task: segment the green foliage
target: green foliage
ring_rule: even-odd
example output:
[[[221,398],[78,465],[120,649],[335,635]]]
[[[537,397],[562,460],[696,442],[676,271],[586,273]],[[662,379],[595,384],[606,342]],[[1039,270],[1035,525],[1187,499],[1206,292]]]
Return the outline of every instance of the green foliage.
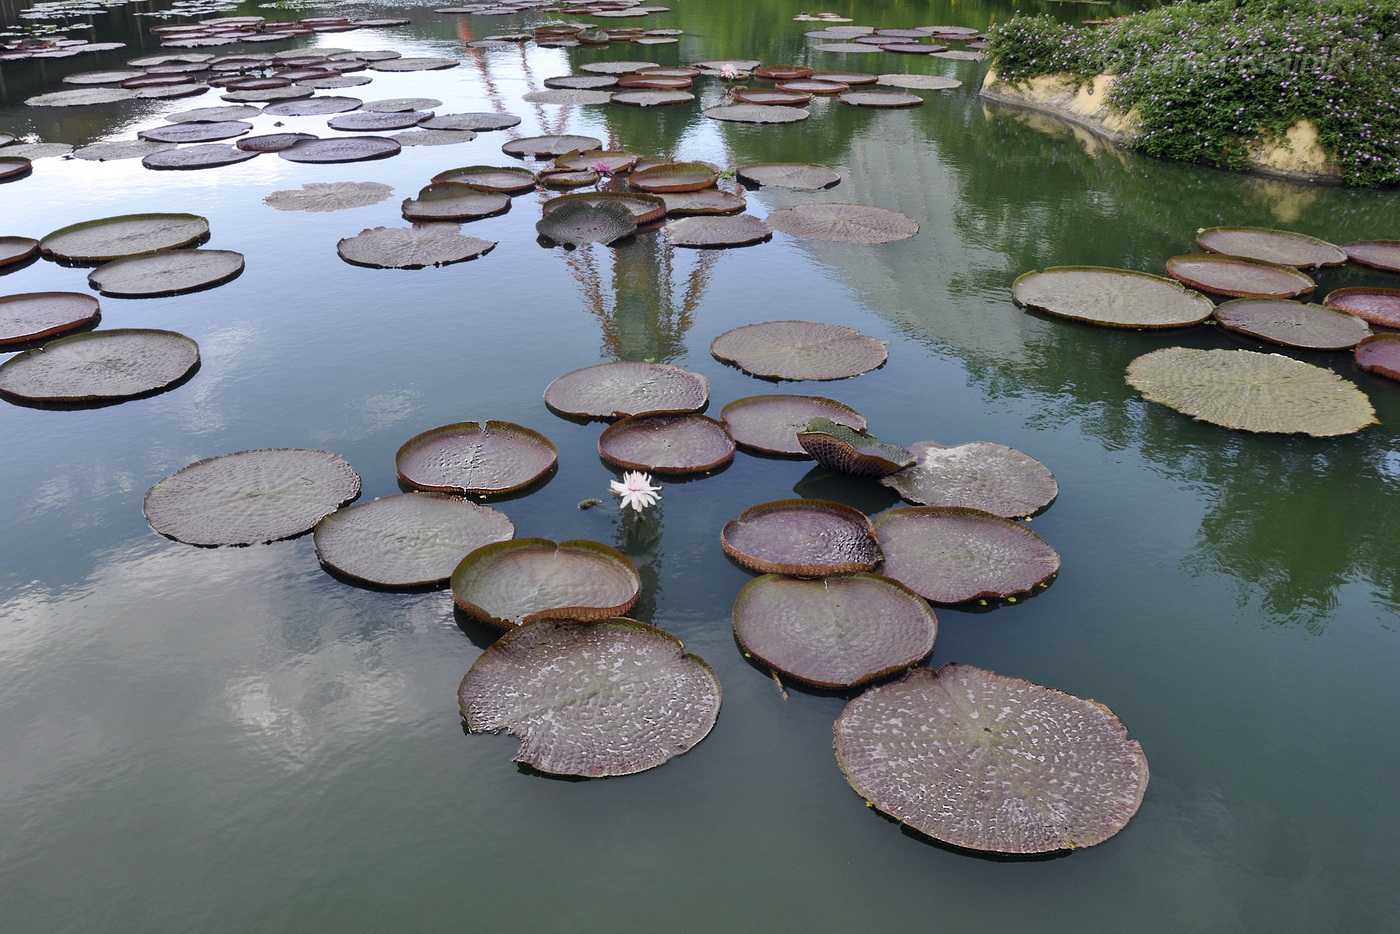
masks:
[[[1142,122],[1132,145],[1152,155],[1240,168],[1257,146],[1281,140],[1288,128],[1304,118],[1316,125],[1323,147],[1334,156],[1349,185],[1372,186],[1400,183],[1400,0],[1208,0],[1170,5],[1095,27],[1068,26],[1045,16],[1018,17],[991,30],[990,59],[1002,79],[1016,84],[1040,75],[1060,73],[1082,81],[1102,72],[1119,76],[1109,104],[1119,112],[1138,111]]]

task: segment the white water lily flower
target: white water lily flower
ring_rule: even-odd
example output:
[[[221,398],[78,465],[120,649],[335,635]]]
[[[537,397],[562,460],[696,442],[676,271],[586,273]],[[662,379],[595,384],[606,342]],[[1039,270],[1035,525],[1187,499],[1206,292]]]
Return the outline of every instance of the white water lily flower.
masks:
[[[660,498],[661,485],[652,486],[652,478],[648,473],[637,471],[630,471],[625,473],[622,481],[611,481],[610,490],[621,497],[621,508],[630,506],[639,513],[645,507],[654,505]]]

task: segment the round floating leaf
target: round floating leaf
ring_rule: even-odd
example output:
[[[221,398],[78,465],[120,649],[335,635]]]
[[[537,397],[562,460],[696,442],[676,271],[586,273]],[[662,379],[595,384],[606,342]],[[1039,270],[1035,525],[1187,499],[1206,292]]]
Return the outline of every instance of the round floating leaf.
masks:
[[[483,546],[466,555],[450,576],[455,605],[473,617],[507,630],[538,619],[561,620],[565,619],[590,620],[605,619],[627,611],[640,595],[641,576],[630,560],[617,550],[596,542],[578,540],[559,543],[539,538],[524,538]]]
[[[877,77],[878,83],[886,86],[910,89],[937,90],[945,90],[961,87],[963,82],[957,79],[935,75],[897,74],[882,74]]]
[[[1287,346],[1324,350],[1339,350],[1354,347],[1357,342],[1372,333],[1366,322],[1354,315],[1319,305],[1272,299],[1236,299],[1223,303],[1214,310],[1215,319],[1227,329]]]
[[[1215,254],[1191,254],[1172,257],[1166,264],[1168,274],[1192,287],[1213,293],[1235,297],[1274,298],[1292,298],[1315,289],[1315,281],[1292,267],[1238,257],[1228,257]]]
[[[812,190],[828,188],[838,183],[841,177],[839,173],[820,165],[799,163],[764,163],[742,166],[737,169],[737,175],[742,181],[756,186],[779,187],[806,190]]]
[[[815,49],[819,51],[847,54],[858,54],[879,52],[883,51],[878,45],[870,44],[863,44],[852,42],[831,42],[816,45]]]
[[[0,236],[0,268],[11,265],[21,263],[38,255],[40,251],[40,241],[34,238],[18,236]]]
[[[612,173],[626,172],[638,163],[639,156],[633,153],[617,151],[593,150],[558,157],[555,161],[556,168],[580,171],[593,169],[599,166],[605,167]]]
[[[567,105],[574,106],[604,104],[610,102],[612,96],[611,92],[586,90],[556,89],[528,93],[522,96],[522,100],[531,103]]]
[[[396,140],[375,136],[356,136],[330,139],[313,139],[300,142],[278,152],[279,157],[293,162],[318,164],[363,161],[384,158],[397,154],[402,147]]]
[[[315,547],[320,560],[335,571],[353,579],[384,587],[412,587],[444,582],[467,554],[485,545],[513,538],[514,524],[502,512],[447,494],[417,492],[390,496],[337,510],[318,522],[314,532]]]
[[[811,79],[845,84],[849,86],[861,86],[878,83],[878,76],[866,73],[839,71],[841,72],[823,72],[812,75]]]
[[[429,98],[394,98],[367,102],[362,105],[363,110],[370,112],[395,113],[430,111],[444,103],[440,100]]]
[[[595,205],[607,202],[614,202],[624,205],[633,215],[638,225],[653,223],[665,218],[667,207],[661,196],[642,193],[604,192],[587,192],[564,195],[548,200],[542,207],[542,211],[546,216],[567,205],[580,201]]]
[[[357,98],[340,96],[314,96],[303,99],[270,103],[263,108],[262,113],[275,116],[312,116],[338,114],[354,111],[362,106],[363,101]]]
[[[264,112],[259,108],[246,105],[229,105],[227,106],[197,108],[168,115],[163,118],[172,123],[189,122],[244,120],[258,116]]]
[[[739,89],[734,92],[734,100],[744,104],[753,104],[767,106],[803,106],[809,102],[812,95],[808,93],[794,90],[773,88],[769,89]]]
[[[1205,321],[1214,311],[1214,303],[1202,294],[1185,288],[1176,280],[1136,271],[1092,266],[1068,266],[1025,273],[1015,280],[1012,289],[1013,298],[1021,305],[1073,320],[1112,327],[1137,328],[1162,328],[1194,325]]]
[[[863,513],[843,504],[813,499],[789,499],[753,506],[724,526],[720,537],[724,551],[744,567],[764,573],[816,577],[839,573],[871,570],[881,561],[882,556],[870,522]]]
[[[582,65],[581,70],[592,73],[614,75],[620,75],[638,72],[646,68],[659,67],[657,63],[636,61],[602,61]]]
[[[35,143],[12,144],[5,147],[5,157],[10,158],[27,159],[31,161],[43,158],[53,158],[65,156],[73,151],[73,146],[65,143],[56,143],[39,142]]]
[[[198,215],[177,213],[124,215],[77,223],[53,231],[40,241],[40,248],[45,256],[59,260],[84,263],[103,262],[123,257],[189,246],[207,236],[209,232],[208,220]]]
[[[314,89],[304,86],[290,85],[283,87],[276,87],[240,90],[233,90],[221,95],[221,99],[230,102],[267,102],[291,100],[311,97],[314,93]]]
[[[510,194],[535,189],[537,181],[534,173],[521,167],[467,166],[440,172],[431,178],[434,183],[453,182],[467,184],[484,191]]]
[[[244,270],[244,258],[241,253],[221,250],[183,249],[123,258],[105,264],[92,271],[88,277],[89,285],[107,295],[123,297],[150,297],[185,293],[219,285],[235,278]]]
[[[209,142],[227,139],[245,134],[252,129],[252,124],[242,121],[224,121],[220,122],[193,122],[175,123],[140,131],[137,134],[139,138],[153,141],[180,144]]]
[[[573,371],[557,378],[545,389],[544,400],[550,408],[568,415],[604,418],[658,411],[673,412],[697,411],[707,405],[709,389],[708,381],[701,375],[667,364],[624,361],[594,365]]]
[[[425,227],[378,227],[364,229],[358,235],[340,240],[337,245],[337,252],[347,263],[374,268],[420,269],[430,265],[440,266],[474,259],[492,250],[497,244],[493,241],[461,234],[455,225],[436,224]]]
[[[642,89],[618,91],[609,95],[609,101],[615,104],[641,107],[672,106],[689,103],[695,100],[695,96],[689,92],[678,90],[651,90]]]
[[[1384,333],[1367,337],[1358,343],[1355,350],[1356,361],[1363,369],[1394,380],[1400,380],[1400,334]]]
[[[141,140],[119,140],[97,143],[74,150],[73,157],[87,161],[109,161],[133,158],[143,158],[154,153],[172,149],[175,144]]]
[[[699,248],[717,248],[742,246],[765,241],[771,237],[773,231],[761,220],[746,213],[729,216],[697,216],[685,217],[668,223],[664,230],[667,241],[676,246]]]
[[[521,157],[556,157],[576,151],[592,150],[602,148],[602,143],[598,138],[576,135],[555,135],[549,136],[525,137],[509,141],[501,146],[502,150],[506,154]]]
[[[147,77],[147,72],[140,69],[118,70],[80,72],[64,76],[61,82],[79,85],[115,84],[133,78]]]
[[[808,77],[814,73],[814,69],[806,66],[799,66],[788,64],[771,64],[758,67],[753,72],[755,77],[766,80],[781,81],[799,79]]]
[[[867,421],[855,410],[837,401],[821,397],[787,394],[771,394],[742,398],[726,405],[721,414],[725,427],[740,446],[768,453],[810,457],[797,440],[797,433],[805,430],[814,418],[824,418],[856,430],[864,430]]]
[[[849,327],[803,321],[776,321],[739,327],[722,334],[711,343],[710,352],[722,361],[732,363],[754,376],[777,380],[830,380],[847,378],[881,366],[888,356],[885,345],[876,338],[863,335]]]
[[[803,108],[783,107],[774,107],[757,104],[733,104],[716,106],[705,109],[702,113],[707,117],[722,121],[761,124],[795,122],[807,119],[811,114]]]
[[[810,79],[800,79],[789,81],[784,81],[776,86],[782,89],[796,91],[811,95],[833,95],[842,93],[850,89],[850,85],[833,81]]]
[[[754,60],[739,60],[727,59],[725,60],[706,60],[692,63],[693,67],[708,72],[720,72],[728,67],[740,72],[748,72],[760,66],[761,62]]]
[[[501,193],[483,191],[470,185],[452,182],[430,184],[419,191],[417,199],[405,200],[402,205],[402,215],[408,220],[469,220],[501,213],[509,209],[511,202],[509,196]]]
[[[597,203],[581,200],[568,203],[547,214],[536,225],[537,233],[558,244],[577,247],[592,242],[609,244],[635,233],[637,222],[628,207],[615,201],[606,201]]]
[[[454,58],[432,57],[404,57],[395,59],[370,62],[369,67],[374,70],[385,72],[403,72],[446,69],[455,67],[460,64],[460,60]]]
[[[1128,739],[1124,725],[1103,705],[1031,683],[968,666],[949,664],[937,670],[917,669],[901,681],[869,689],[848,705],[835,724],[836,753],[841,769],[856,792],[884,813],[935,839],[966,849],[1014,854],[1039,853],[1090,846],[1102,842],[1121,830],[1139,809],[1148,781],[1148,764],[1139,743]]]
[[[396,472],[404,482],[420,490],[486,495],[504,493],[523,488],[541,477],[556,465],[558,450],[543,434],[510,422],[490,420],[484,423],[466,422],[447,425],[421,433],[403,444],[396,455]]]
[[[1209,423],[1251,432],[1304,433],[1319,437],[1353,433],[1376,421],[1374,411],[1366,395],[1334,372],[1281,355],[1238,350],[1200,350],[1177,347],[1150,352],[1129,363],[1126,380],[1149,399]]]
[[[1400,240],[1369,240],[1346,244],[1343,248],[1352,261],[1368,266],[1394,272],[1400,272]]]
[[[664,193],[660,195],[665,204],[667,216],[698,215],[721,215],[742,212],[746,206],[746,200],[743,195],[713,188],[692,192]]]
[[[1356,316],[1372,324],[1393,328],[1400,328],[1400,289],[1373,287],[1351,287],[1334,290],[1324,298],[1324,305]]]
[[[912,237],[919,229],[917,222],[902,214],[875,207],[841,203],[825,203],[800,205],[771,213],[766,220],[770,227],[793,236],[824,241],[858,243],[885,243]]]
[[[96,298],[82,293],[62,292],[37,292],[0,296],[0,347],[6,347],[60,334],[82,327],[96,320],[99,315],[99,304]]]
[[[330,128],[342,131],[373,133],[410,128],[415,126],[422,120],[430,116],[429,112],[412,111],[406,112],[380,112],[358,111],[336,115],[326,122]]]
[[[886,559],[879,573],[904,584],[931,602],[954,604],[981,598],[998,598],[1026,592],[1057,574],[1061,557],[1025,524],[977,510],[953,507],[914,506],[891,509],[875,519],[874,528]]]
[[[769,574],[756,579],[742,589],[733,610],[735,633],[745,650],[782,674],[822,688],[844,688],[872,681],[918,663],[932,651],[937,631],[936,616],[925,602],[901,584],[869,573],[850,573],[810,581]]]
[[[341,456],[326,451],[299,449],[270,449],[246,451],[198,461],[159,481],[146,494],[143,510],[152,527],[162,534],[182,542],[199,545],[246,545],[288,538],[309,530],[324,516],[359,496],[360,477]]]
[[[469,142],[475,138],[476,134],[469,131],[456,131],[414,129],[389,135],[402,146],[429,146],[452,145]]]
[[[720,683],[711,668],[695,655],[684,654],[681,642],[659,629],[625,618],[592,623],[544,620],[508,633],[485,651],[465,677],[458,693],[462,716],[472,732],[508,730],[523,739],[516,760],[547,773],[589,776],[626,775],[657,766],[694,746],[708,734],[717,717],[721,696]]]
[[[389,185],[377,182],[309,182],[298,189],[274,191],[264,198],[264,203],[276,209],[315,212],[332,211],[372,205],[387,199],[394,189]]]
[[[0,156],[0,181],[17,179],[28,175],[32,170],[32,161],[26,158],[16,157]]]
[[[543,83],[546,88],[581,90],[594,90],[617,86],[619,81],[616,76],[591,74],[593,75],[573,75],[557,76],[544,79]]]
[[[468,113],[440,114],[424,121],[419,125],[426,129],[470,131],[483,132],[506,129],[518,125],[522,119],[514,114],[489,113]]]
[[[123,88],[88,87],[79,89],[51,92],[28,98],[25,102],[26,106],[49,107],[80,106],[109,103],[133,99],[138,96],[136,90]]]
[[[855,476],[872,477],[883,477],[914,465],[914,454],[898,445],[882,442],[863,431],[857,431],[822,417],[813,418],[805,430],[797,432],[797,439],[802,448],[820,464],[830,469]]]
[[[1283,230],[1254,227],[1213,227],[1199,231],[1196,241],[1200,248],[1211,253],[1247,258],[1294,267],[1319,267],[1340,265],[1346,261],[1347,253],[1340,247],[1314,237]]]
[[[311,134],[299,133],[278,133],[261,135],[239,139],[234,145],[238,149],[254,152],[277,152],[303,140],[318,138]]]
[[[625,470],[639,470],[671,475],[706,472],[727,464],[734,456],[735,444],[719,421],[706,416],[690,413],[649,413],[622,418],[605,429],[599,439],[599,452],[604,460]]]
[[[51,402],[81,402],[105,399],[122,399],[152,394],[183,379],[199,362],[198,346],[192,339],[172,331],[144,329],[114,329],[72,335],[54,340],[37,350],[26,351],[0,365],[0,393],[32,401]]]
[[[975,442],[945,447],[932,442],[919,442],[909,447],[916,464],[881,479],[881,483],[895,490],[908,501],[921,505],[947,507],[951,506],[971,508],[1008,518],[1029,516],[1048,506],[1058,496],[1058,484],[1049,470],[1039,461],[1015,449],[990,442]]]

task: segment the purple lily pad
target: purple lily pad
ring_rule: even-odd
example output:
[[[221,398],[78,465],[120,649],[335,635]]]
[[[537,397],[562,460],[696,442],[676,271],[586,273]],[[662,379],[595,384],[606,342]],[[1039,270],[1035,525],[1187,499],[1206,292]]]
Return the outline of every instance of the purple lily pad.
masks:
[[[720,360],[734,364],[754,376],[775,380],[831,380],[848,378],[881,366],[889,354],[881,341],[844,326],[801,321],[775,321],[736,328],[722,334],[711,343],[711,353]]]
[[[506,630],[540,619],[598,620],[625,613],[640,596],[641,577],[634,564],[619,551],[597,542],[579,540],[558,543],[540,538],[523,538],[482,546],[465,556],[450,576],[455,605],[473,617]]]
[[[599,439],[599,452],[604,460],[625,470],[639,470],[671,475],[698,473],[712,471],[732,460],[736,445],[718,420],[692,413],[658,413],[654,412],[622,418],[605,429]]]
[[[709,384],[705,377],[672,365],[640,362],[621,361],[590,366],[560,376],[545,388],[544,399],[549,408],[568,415],[598,418],[611,418],[648,412],[686,412],[701,410],[708,402]]]
[[[721,543],[726,553],[744,567],[764,573],[809,577],[824,577],[832,574],[871,570],[883,559],[870,522],[863,513],[842,504],[814,499],[788,499],[753,506],[726,524],[721,533]]]
[[[926,440],[912,445],[910,451],[916,458],[915,464],[881,479],[881,483],[895,490],[908,501],[921,505],[972,508],[1006,518],[1015,518],[1033,515],[1048,506],[1058,496],[1058,484],[1049,470],[1039,461],[1015,449],[990,442],[974,442],[946,447]]]

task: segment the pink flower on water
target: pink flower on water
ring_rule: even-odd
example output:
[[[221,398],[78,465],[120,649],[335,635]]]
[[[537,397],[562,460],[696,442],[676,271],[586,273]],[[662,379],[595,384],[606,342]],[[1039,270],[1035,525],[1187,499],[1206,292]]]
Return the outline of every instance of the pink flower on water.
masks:
[[[725,63],[720,68],[718,72],[720,78],[724,80],[736,80],[739,76],[739,72],[736,66],[732,63]]]
[[[596,173],[602,176],[611,176],[613,172],[612,168],[607,162],[599,161],[592,164],[592,170]]]
[[[652,477],[646,472],[630,471],[625,473],[622,481],[611,481],[610,490],[621,497],[621,507],[625,508],[630,505],[636,512],[641,512],[643,508],[654,505],[660,498],[661,485],[652,486]]]

